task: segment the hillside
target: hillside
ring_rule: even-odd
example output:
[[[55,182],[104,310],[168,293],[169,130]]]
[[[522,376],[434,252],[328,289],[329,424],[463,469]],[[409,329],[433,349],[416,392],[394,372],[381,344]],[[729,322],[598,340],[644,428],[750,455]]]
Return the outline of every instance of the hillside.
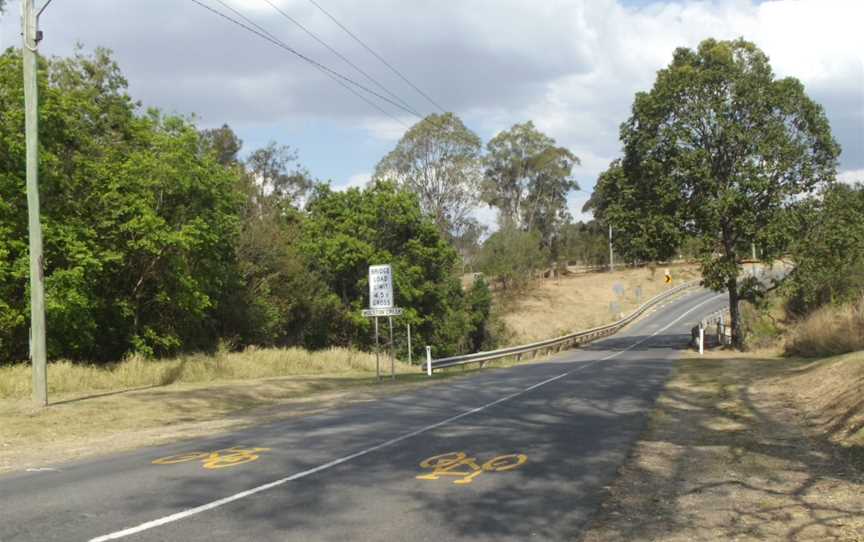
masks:
[[[697,266],[687,264],[670,266],[673,281],[671,285],[664,282],[664,267],[656,267],[653,271],[646,267],[617,270],[613,272],[599,272],[574,274],[536,282],[518,296],[506,297],[498,294],[497,301],[499,313],[507,329],[507,343],[517,344],[544,339],[604,324],[616,320],[620,313],[627,313],[649,298],[666,289],[684,282],[696,279],[699,275]]]

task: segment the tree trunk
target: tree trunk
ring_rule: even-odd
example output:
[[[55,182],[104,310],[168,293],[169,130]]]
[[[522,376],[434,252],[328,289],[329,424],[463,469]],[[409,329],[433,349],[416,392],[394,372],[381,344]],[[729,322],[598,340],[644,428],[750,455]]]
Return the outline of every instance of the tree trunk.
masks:
[[[739,350],[743,350],[744,346],[744,338],[739,307],[739,295],[736,278],[733,278],[728,281],[727,286],[729,297],[729,303],[732,332],[731,340],[734,347]]]

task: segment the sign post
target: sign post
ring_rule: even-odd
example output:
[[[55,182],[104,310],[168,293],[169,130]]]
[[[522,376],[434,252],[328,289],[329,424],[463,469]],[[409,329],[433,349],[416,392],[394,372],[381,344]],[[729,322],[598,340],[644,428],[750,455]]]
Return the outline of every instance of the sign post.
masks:
[[[374,265],[369,267],[369,290],[370,308],[362,310],[362,315],[366,317],[373,317],[375,321],[376,376],[379,382],[381,378],[380,365],[379,317],[388,317],[389,327],[389,350],[391,369],[391,378],[395,380],[395,359],[392,317],[402,315],[403,309],[394,306],[394,300],[392,280],[392,267],[388,264],[384,265]]]
[[[380,364],[379,355],[380,351],[379,342],[379,336],[378,319],[376,316],[374,320],[375,334],[375,346],[376,368],[376,377],[379,382],[381,378],[380,371]]]
[[[388,316],[389,326],[390,350],[391,374],[391,379],[395,381],[395,349],[393,333],[393,323],[392,316]]]
[[[409,322],[407,325],[406,323],[407,330],[408,352],[408,363],[411,364],[413,363],[412,355],[413,355],[412,351],[411,338],[411,326]]]

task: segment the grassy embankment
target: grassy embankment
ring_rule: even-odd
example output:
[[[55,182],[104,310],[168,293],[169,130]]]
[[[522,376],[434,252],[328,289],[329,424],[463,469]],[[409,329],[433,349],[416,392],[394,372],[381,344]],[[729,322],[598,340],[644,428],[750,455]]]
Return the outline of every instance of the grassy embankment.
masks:
[[[698,266],[686,264],[669,266],[673,279],[673,285],[664,284],[664,266],[651,269],[647,267],[617,270],[613,273],[589,273],[564,276],[558,279],[548,279],[538,282],[529,289],[511,298],[505,297],[496,292],[500,315],[506,327],[507,344],[519,344],[540,340],[598,326],[617,320],[621,313],[627,314],[649,298],[673,286],[699,278]],[[612,312],[612,303],[616,303],[617,314]],[[620,286],[621,296],[616,291],[616,286]]]
[[[584,539],[588,542],[628,540],[829,540],[864,541],[864,300],[853,306],[823,308],[802,322],[786,323],[777,303],[759,319],[750,311],[750,325],[757,333],[758,349],[748,353],[714,351],[701,358],[690,355],[682,357],[652,416],[650,423]]]

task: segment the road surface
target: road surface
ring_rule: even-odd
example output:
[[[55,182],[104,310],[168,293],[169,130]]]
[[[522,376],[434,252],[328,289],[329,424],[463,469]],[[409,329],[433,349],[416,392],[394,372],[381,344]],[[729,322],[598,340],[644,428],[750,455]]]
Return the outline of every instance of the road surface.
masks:
[[[548,361],[477,373],[423,389],[306,418],[258,426],[215,438],[156,447],[80,462],[45,466],[46,470],[0,477],[0,542],[117,540],[140,541],[461,541],[574,540],[604,497],[604,491],[646,424],[652,406],[671,370],[673,360],[689,340],[689,330],[700,317],[722,306],[725,296],[699,290],[658,308],[617,335],[559,355]]]

